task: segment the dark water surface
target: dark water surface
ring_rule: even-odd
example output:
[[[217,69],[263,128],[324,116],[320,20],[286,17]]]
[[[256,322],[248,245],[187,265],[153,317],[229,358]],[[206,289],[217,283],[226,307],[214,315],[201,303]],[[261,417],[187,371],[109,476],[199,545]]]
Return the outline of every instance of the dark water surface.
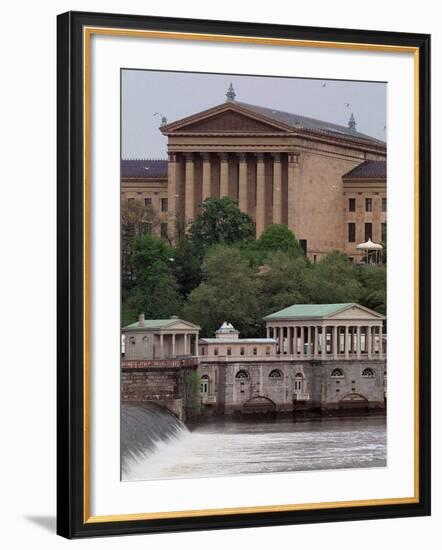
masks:
[[[386,466],[386,421],[384,416],[375,417],[371,416],[342,418],[329,418],[293,421],[289,419],[269,421],[260,420],[234,421],[208,421],[189,430],[171,414],[155,405],[122,405],[122,480],[165,479],[191,477],[205,477],[325,469],[380,467]]]

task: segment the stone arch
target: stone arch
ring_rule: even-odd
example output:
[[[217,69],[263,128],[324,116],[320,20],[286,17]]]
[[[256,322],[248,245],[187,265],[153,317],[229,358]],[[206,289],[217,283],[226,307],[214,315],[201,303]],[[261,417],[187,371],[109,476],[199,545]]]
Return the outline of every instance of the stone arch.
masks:
[[[339,405],[340,410],[354,410],[359,412],[362,411],[367,411],[369,407],[369,402],[367,398],[361,394],[352,392],[347,394],[340,400]]]
[[[248,400],[243,404],[242,409],[242,414],[276,414],[276,404],[270,399],[264,396],[257,396]]]
[[[279,369],[272,369],[268,376],[271,379],[282,379],[283,377],[282,371]]]

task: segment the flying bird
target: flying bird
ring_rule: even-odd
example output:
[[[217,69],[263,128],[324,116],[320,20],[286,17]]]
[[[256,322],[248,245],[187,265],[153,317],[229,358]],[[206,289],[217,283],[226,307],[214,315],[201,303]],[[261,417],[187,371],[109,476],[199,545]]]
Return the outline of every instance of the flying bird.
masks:
[[[323,88],[327,86],[326,82],[325,84],[324,82],[322,85]]]

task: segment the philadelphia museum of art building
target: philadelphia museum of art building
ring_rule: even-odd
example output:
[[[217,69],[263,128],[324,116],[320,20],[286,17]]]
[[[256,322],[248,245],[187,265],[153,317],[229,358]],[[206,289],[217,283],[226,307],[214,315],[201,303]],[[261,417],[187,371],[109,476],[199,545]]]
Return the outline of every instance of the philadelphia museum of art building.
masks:
[[[254,220],[257,238],[271,223],[284,223],[291,229],[312,261],[333,250],[340,250],[357,262],[362,253],[355,246],[370,240],[379,243],[386,241],[386,146],[384,142],[358,132],[353,115],[347,125],[342,126],[275,109],[270,106],[258,106],[238,101],[231,85],[223,103],[171,123],[165,123],[158,129],[167,139],[168,159],[122,160],[122,195],[125,200],[139,200],[152,207],[157,220],[150,230],[174,242],[178,220],[187,225],[198,216],[205,198],[229,196]]]

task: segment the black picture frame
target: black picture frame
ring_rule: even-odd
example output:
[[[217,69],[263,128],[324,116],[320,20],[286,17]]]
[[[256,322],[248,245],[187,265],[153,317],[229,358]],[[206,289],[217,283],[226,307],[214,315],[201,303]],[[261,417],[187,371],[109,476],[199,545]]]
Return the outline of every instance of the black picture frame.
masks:
[[[58,305],[57,458],[57,533],[68,538],[213,529],[217,529],[418,516],[430,515],[430,36],[426,34],[402,33],[219,21],[76,12],[58,15],[57,70],[58,97],[57,104],[57,126],[58,232],[57,259],[58,279],[57,293]],[[84,372],[84,241],[85,213],[83,205],[84,135],[83,109],[84,105],[83,67],[84,27],[99,27],[260,37],[374,45],[415,47],[419,61],[418,85],[419,89],[419,164],[418,179],[419,183],[418,268],[420,282],[418,292],[419,373],[418,388],[419,435],[418,450],[419,498],[413,503],[339,507],[309,510],[275,511],[190,517],[101,521],[90,521],[86,512],[88,495],[85,491],[85,402],[88,398]]]

